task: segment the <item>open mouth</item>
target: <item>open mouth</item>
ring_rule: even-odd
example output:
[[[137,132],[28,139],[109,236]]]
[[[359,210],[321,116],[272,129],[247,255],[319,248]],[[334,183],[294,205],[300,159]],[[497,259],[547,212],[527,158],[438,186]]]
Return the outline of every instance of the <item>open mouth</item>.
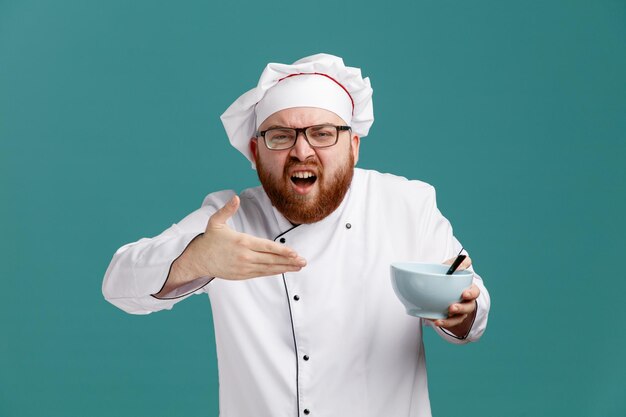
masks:
[[[317,181],[317,176],[313,172],[309,171],[298,171],[293,173],[292,173],[290,178],[292,182],[295,186],[296,190],[301,193],[306,193],[313,185]]]

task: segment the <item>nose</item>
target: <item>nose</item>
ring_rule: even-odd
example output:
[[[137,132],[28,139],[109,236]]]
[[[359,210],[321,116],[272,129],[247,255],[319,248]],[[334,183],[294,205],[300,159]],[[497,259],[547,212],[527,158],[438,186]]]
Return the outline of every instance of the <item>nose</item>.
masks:
[[[295,145],[290,151],[290,155],[296,158],[301,161],[304,161],[310,157],[315,155],[315,151],[309,144],[305,137],[303,132],[299,132],[298,136],[297,136]]]

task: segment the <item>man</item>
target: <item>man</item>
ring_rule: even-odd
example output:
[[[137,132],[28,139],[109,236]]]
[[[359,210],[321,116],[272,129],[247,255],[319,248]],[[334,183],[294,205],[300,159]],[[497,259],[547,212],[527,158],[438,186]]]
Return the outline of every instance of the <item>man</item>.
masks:
[[[103,282],[105,299],[129,313],[142,314],[169,308],[193,293],[208,293],[211,301],[216,337],[220,388],[220,416],[431,416],[422,339],[422,324],[432,325],[444,339],[457,344],[479,339],[487,324],[489,296],[477,274],[461,301],[450,306],[449,318],[432,323],[406,314],[390,285],[389,263],[402,260],[436,263],[449,261],[462,249],[446,219],[437,210],[434,189],[426,183],[354,168],[359,156],[360,138],[366,135],[373,121],[370,80],[362,77],[359,69],[346,67],[340,58],[320,53],[289,65],[268,64],[256,87],[236,100],[221,117],[230,140],[256,167],[262,186],[246,190],[238,196],[230,190],[208,194],[201,208],[158,236],[124,246],[116,252]]]

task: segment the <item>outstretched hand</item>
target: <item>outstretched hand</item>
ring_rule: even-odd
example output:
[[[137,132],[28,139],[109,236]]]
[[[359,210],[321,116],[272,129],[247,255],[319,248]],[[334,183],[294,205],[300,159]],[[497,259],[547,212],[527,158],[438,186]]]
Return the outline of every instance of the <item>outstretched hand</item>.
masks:
[[[234,196],[229,202],[210,217],[204,234],[195,239],[189,246],[190,252],[188,259],[193,264],[193,268],[199,276],[207,276],[238,280],[264,276],[269,276],[289,272],[297,271],[306,265],[306,261],[292,249],[273,241],[234,231],[226,223],[238,210],[240,201],[238,196]]]

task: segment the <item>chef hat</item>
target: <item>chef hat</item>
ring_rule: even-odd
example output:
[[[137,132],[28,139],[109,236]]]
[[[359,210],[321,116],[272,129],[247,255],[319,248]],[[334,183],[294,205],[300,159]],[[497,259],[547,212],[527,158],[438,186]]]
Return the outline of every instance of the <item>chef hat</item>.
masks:
[[[299,60],[290,65],[275,63],[269,63],[261,75],[257,86],[242,95],[222,114],[221,119],[232,145],[251,161],[254,167],[254,160],[249,148],[250,139],[255,136],[257,129],[267,117],[280,110],[296,107],[315,107],[332,111],[352,127],[353,132],[360,137],[366,136],[373,122],[372,89],[368,78],[362,78],[360,69],[345,66],[341,58],[327,54],[317,54]]]

